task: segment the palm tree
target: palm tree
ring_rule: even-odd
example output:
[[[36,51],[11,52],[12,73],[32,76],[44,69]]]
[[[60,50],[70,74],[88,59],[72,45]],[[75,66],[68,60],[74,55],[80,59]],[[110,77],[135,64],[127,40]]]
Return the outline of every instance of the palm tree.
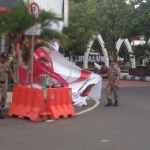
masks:
[[[69,44],[69,38],[65,35],[61,33],[59,33],[51,29],[44,28],[52,21],[57,23],[57,20],[55,14],[49,11],[41,10],[39,18],[36,18],[33,14],[29,12],[27,7],[25,5],[18,8],[14,8],[10,10],[10,9],[7,8],[6,7],[4,12],[0,12],[0,36],[3,35],[4,35],[8,36],[10,40],[14,46],[13,46],[16,53],[21,49],[23,50],[23,56],[22,54],[23,59],[26,64],[29,62],[30,50],[31,45],[29,44],[31,40],[31,37],[24,34],[26,30],[35,24],[41,24],[42,31],[40,36],[39,37],[35,39],[35,45],[34,49],[36,50],[39,47],[44,46],[48,46],[46,42],[47,39],[56,40],[63,49],[67,48],[67,47]]]

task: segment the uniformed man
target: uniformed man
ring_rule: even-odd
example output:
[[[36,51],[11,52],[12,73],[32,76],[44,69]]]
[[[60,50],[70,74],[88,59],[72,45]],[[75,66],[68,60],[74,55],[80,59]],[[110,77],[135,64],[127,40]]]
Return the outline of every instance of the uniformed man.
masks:
[[[15,78],[13,74],[10,66],[8,62],[8,54],[6,52],[2,52],[4,53],[1,53],[0,58],[0,119],[4,119],[6,117],[2,114],[2,110],[5,106],[7,96],[8,82],[7,82],[8,80],[7,75],[11,75],[10,76],[14,82],[16,84],[17,84],[17,80]]]
[[[108,79],[109,81],[106,87],[106,95],[108,102],[105,106],[107,107],[110,106],[118,106],[119,94],[119,85],[120,73],[120,69],[116,63],[115,59],[112,58],[108,61],[110,62],[110,66],[107,73],[105,74],[99,74],[103,77],[109,76],[108,77]],[[113,105],[112,100],[112,92],[114,93],[114,98],[115,102]]]

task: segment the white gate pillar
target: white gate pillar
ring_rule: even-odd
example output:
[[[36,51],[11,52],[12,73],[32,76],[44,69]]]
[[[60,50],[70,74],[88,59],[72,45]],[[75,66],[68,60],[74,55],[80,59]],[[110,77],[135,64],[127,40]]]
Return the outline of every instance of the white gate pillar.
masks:
[[[124,42],[126,46],[129,53],[133,53],[133,51],[131,45],[128,40],[129,39],[123,39],[119,38],[116,44],[117,53],[118,53],[123,42]],[[135,68],[136,67],[135,58],[133,54],[128,54],[130,55],[130,59],[132,67],[133,68]]]
[[[101,46],[103,53],[105,62],[104,60],[104,62],[107,67],[109,67],[109,60],[107,51],[104,45],[104,42],[100,34],[98,35],[97,36],[97,38]],[[84,69],[88,69],[88,58],[92,45],[94,42],[94,40],[90,39],[90,40],[87,46],[87,50],[84,54],[83,67]],[[94,35],[93,36],[94,39],[96,36]]]

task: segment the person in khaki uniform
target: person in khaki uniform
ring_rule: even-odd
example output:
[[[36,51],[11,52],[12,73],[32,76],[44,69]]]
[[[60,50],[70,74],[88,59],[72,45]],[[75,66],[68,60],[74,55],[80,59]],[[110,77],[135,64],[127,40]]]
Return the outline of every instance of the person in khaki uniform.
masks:
[[[118,106],[119,96],[119,85],[120,73],[120,69],[116,63],[117,62],[113,59],[110,59],[110,66],[107,73],[105,74],[99,74],[103,77],[104,77],[108,76],[108,80],[109,80],[107,85],[106,88],[106,95],[108,102],[105,106],[107,107],[110,106]],[[115,102],[113,105],[112,100],[112,92],[114,93],[114,98]]]
[[[0,119],[4,119],[6,117],[2,114],[2,110],[5,106],[7,95],[8,84],[7,82],[8,78],[7,80],[7,75],[11,75],[10,76],[14,82],[16,84],[17,84],[17,80],[15,78],[13,74],[10,66],[8,62],[8,54],[6,52],[2,52],[4,53],[1,53],[0,58]]]

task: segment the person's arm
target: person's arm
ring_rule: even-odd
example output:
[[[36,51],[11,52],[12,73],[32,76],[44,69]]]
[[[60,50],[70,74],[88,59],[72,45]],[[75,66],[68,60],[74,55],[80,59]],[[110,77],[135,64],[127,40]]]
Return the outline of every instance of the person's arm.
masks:
[[[6,71],[11,78],[14,82],[16,84],[18,84],[18,82],[15,77],[13,73],[9,63],[6,63],[6,66],[7,70]]]
[[[9,71],[8,73],[16,85],[17,83],[18,85],[18,82],[15,77],[13,73],[11,72],[13,71]]]
[[[115,84],[115,86],[117,86],[119,82],[120,78],[120,69],[118,67],[117,74],[117,78]]]
[[[107,77],[108,76],[108,72],[105,74],[98,74],[102,77]]]
[[[117,75],[117,80],[116,78],[115,86],[117,86],[120,78],[120,71]]]

